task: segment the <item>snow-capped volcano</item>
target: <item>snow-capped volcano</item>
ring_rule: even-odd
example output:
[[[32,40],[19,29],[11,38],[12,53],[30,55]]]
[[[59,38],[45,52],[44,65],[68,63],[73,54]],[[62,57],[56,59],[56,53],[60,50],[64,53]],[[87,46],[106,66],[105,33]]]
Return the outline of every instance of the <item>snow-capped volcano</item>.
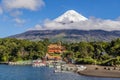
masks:
[[[69,10],[67,11],[62,15],[54,20],[54,21],[59,22],[66,23],[73,22],[77,22],[84,21],[88,20],[88,19],[77,12],[73,10]]]

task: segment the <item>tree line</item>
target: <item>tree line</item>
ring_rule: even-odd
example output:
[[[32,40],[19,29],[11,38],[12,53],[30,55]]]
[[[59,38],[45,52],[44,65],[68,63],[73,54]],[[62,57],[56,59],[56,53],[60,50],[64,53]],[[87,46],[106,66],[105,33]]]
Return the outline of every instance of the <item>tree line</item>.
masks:
[[[65,58],[69,59],[69,58],[75,62],[77,64],[92,64],[107,65],[113,66],[116,65],[120,65],[120,38],[115,40],[114,40],[110,42],[81,42],[77,43],[63,44],[66,46],[66,50],[68,50],[63,54],[63,58]]]
[[[46,40],[42,41],[38,41],[36,42],[27,40],[23,40],[13,39],[7,38],[5,39],[0,39],[0,61],[2,62],[13,61],[28,60],[32,60],[40,58],[44,57],[47,50],[47,44]]]
[[[74,63],[79,64],[92,64],[109,65],[120,65],[120,38],[117,39],[110,42],[88,42],[70,43],[64,43],[63,41],[62,45],[66,48],[66,51],[61,55],[63,59],[66,59],[74,61]],[[47,39],[46,39],[42,41],[36,41],[22,40],[7,38],[3,39],[0,39],[0,62],[14,61],[27,60],[32,60],[40,58],[44,58],[47,52],[47,46],[52,43]]]

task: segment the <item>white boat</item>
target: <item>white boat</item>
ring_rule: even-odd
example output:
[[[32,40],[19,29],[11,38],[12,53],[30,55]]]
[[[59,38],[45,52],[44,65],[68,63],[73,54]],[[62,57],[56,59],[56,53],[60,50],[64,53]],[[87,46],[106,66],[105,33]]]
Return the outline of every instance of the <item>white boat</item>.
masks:
[[[61,70],[55,69],[54,71],[55,73],[60,72],[61,72]]]
[[[63,65],[56,65],[55,68],[54,72],[56,73],[60,73],[58,72],[63,73],[71,73],[73,71],[71,71],[64,67],[66,66]]]
[[[44,63],[33,63],[32,66],[35,67],[39,67],[46,66],[46,64]]]
[[[70,71],[62,70],[56,69],[53,71],[56,73],[73,73]]]
[[[82,71],[86,69],[87,69],[87,67],[82,65],[77,65],[77,71]]]
[[[32,66],[35,67],[39,67],[46,66],[46,63],[45,63],[40,60],[35,60],[34,62],[33,60]]]

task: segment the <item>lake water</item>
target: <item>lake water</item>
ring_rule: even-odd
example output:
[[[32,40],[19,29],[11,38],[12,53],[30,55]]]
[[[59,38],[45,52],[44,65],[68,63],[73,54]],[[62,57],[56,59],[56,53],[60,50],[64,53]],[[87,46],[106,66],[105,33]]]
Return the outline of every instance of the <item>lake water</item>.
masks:
[[[30,66],[12,66],[4,65],[0,65],[0,80],[120,80],[120,78],[106,78],[90,77],[83,76],[73,73],[54,73],[52,68],[43,67],[39,68],[37,68]]]

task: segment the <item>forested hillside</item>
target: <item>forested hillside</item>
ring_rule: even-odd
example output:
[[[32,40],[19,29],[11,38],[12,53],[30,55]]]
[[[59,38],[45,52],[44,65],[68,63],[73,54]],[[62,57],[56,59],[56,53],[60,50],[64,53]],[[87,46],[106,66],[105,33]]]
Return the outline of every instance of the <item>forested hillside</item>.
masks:
[[[66,59],[73,60],[75,63],[80,64],[92,64],[109,65],[120,65],[120,40],[119,38],[110,42],[88,42],[70,43],[62,43],[62,44],[66,49],[66,51],[61,55],[64,61]],[[46,39],[42,41],[36,41],[22,40],[6,38],[7,39],[0,39],[0,61],[3,62],[12,61],[29,60],[40,59],[44,58],[47,52],[47,46],[52,43],[47,39]]]

